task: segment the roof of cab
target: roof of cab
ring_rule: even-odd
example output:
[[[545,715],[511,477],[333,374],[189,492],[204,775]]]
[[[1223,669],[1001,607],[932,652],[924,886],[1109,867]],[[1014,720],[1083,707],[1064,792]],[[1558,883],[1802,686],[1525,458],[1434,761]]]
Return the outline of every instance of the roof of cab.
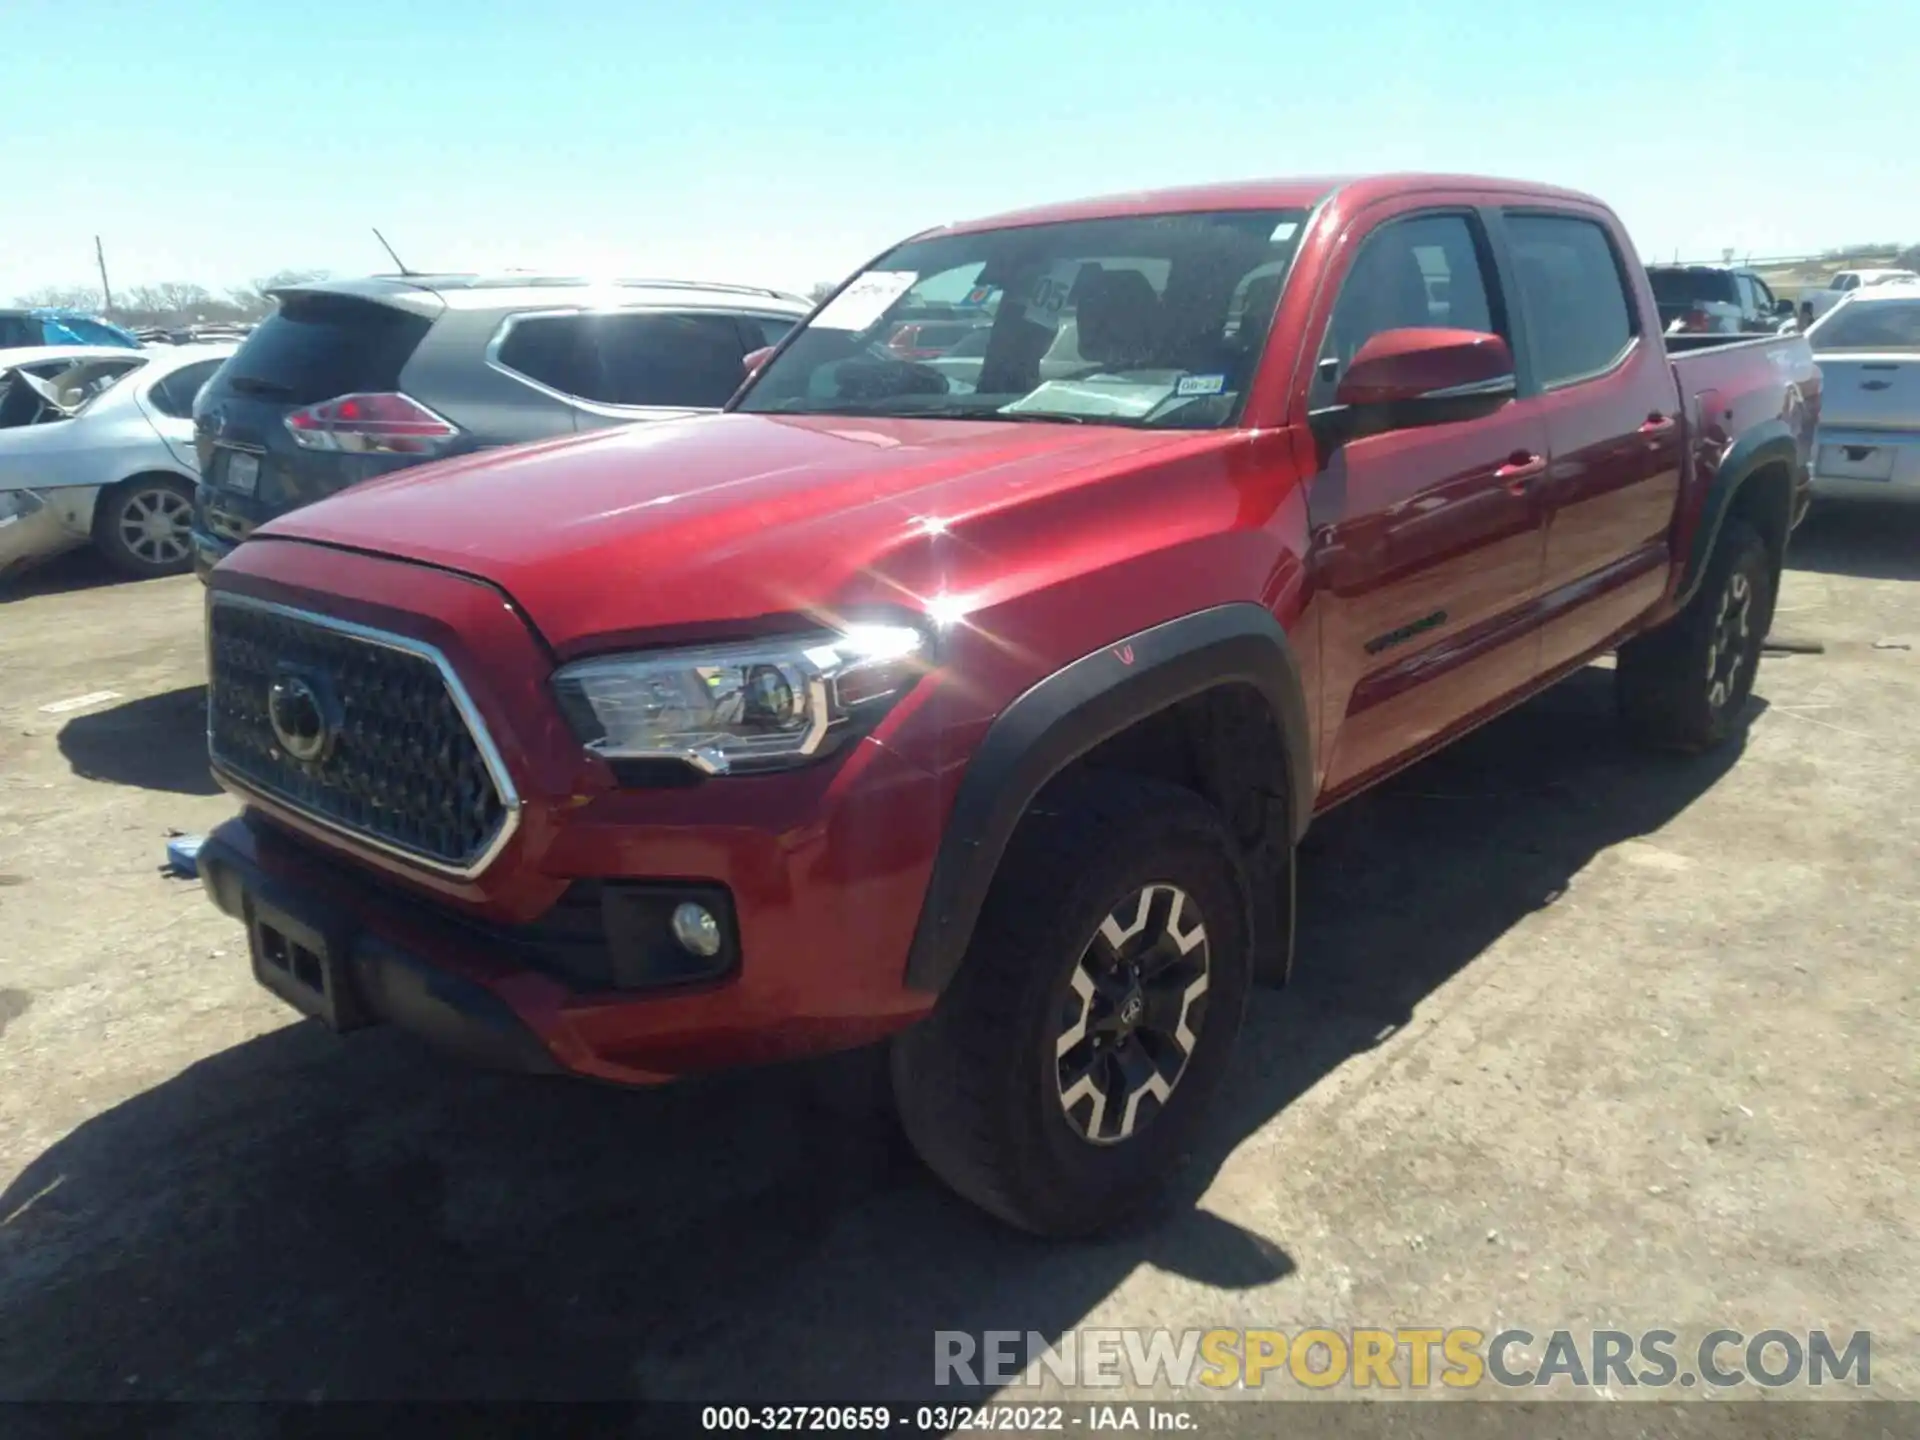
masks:
[[[1577,191],[1530,182],[1480,176],[1428,173],[1394,173],[1374,175],[1279,178],[1116,194],[1021,210],[942,226],[924,233],[958,233],[1068,221],[1170,213],[1311,208],[1336,193],[1356,207],[1390,197],[1426,191],[1473,191],[1509,194],[1518,199],[1562,200],[1601,206],[1596,198]]]

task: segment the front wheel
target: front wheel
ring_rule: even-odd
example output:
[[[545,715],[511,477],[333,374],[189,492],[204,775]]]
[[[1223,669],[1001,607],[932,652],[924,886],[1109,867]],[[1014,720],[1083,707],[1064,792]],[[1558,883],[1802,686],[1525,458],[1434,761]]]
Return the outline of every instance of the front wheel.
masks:
[[[106,491],[98,501],[94,523],[95,544],[113,568],[132,578],[152,578],[186,573],[192,566],[191,526],[194,494],[193,484],[179,476],[158,474],[133,477]]]
[[[930,1018],[895,1039],[892,1056],[893,1085],[904,1128],[925,1162],[957,1192],[1017,1227],[1045,1235],[1078,1235],[1106,1229],[1145,1204],[1176,1169],[1226,1062],[1244,1012],[1251,971],[1249,896],[1237,847],[1217,812],[1189,790],[1123,775],[1097,775],[1035,805],[1006,854],[961,966]]]
[[[1778,572],[1759,533],[1743,519],[1728,519],[1698,591],[1675,619],[1621,647],[1616,668],[1616,693],[1623,721],[1635,739],[1654,747],[1694,752],[1707,750],[1727,740],[1750,695],[1773,611]]]

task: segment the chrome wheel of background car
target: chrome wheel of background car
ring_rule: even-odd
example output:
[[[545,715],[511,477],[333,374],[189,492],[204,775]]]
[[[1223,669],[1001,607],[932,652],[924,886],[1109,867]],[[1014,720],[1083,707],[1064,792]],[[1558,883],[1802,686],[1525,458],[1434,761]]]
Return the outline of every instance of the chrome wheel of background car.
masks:
[[[1715,711],[1724,706],[1731,692],[1750,643],[1753,590],[1747,574],[1735,570],[1721,596],[1707,653],[1706,670],[1710,705]]]
[[[1206,1011],[1210,954],[1204,918],[1192,897],[1174,885],[1148,885],[1113,908],[1084,948],[1069,977],[1056,1040],[1057,1093],[1069,1125],[1083,1138],[1095,1144],[1114,1144],[1131,1138],[1166,1106],[1189,1063]]]
[[[128,552],[155,566],[175,565],[185,561],[190,555],[192,502],[172,489],[157,487],[137,491],[127,497],[117,518],[118,535]]]

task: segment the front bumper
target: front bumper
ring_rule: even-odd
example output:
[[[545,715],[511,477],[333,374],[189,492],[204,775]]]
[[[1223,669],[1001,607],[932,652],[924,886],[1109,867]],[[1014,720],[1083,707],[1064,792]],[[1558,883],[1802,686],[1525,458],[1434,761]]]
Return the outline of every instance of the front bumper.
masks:
[[[205,840],[196,860],[207,893],[218,908],[247,926],[256,979],[297,1008],[342,1031],[384,1021],[416,1034],[441,1049],[488,1068],[551,1074],[563,1069],[548,1047],[501,996],[474,978],[437,964],[420,946],[398,942],[364,926],[365,912],[339,908],[340,894],[305,877],[296,889],[261,859],[257,837],[243,821],[228,821]],[[288,955],[297,944],[301,959],[293,962]]]

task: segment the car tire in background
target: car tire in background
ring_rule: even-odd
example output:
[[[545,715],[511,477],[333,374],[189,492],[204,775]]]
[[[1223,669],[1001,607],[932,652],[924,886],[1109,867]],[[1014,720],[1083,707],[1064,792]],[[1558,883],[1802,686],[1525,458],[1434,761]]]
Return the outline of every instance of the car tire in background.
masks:
[[[1020,1229],[1048,1236],[1085,1235],[1111,1227],[1147,1205],[1179,1167],[1224,1070],[1244,1013],[1251,979],[1251,905],[1238,848],[1220,815],[1197,795],[1177,786],[1123,774],[1093,774],[1042,795],[1024,818],[1000,865],[963,961],[928,1018],[894,1038],[891,1059],[896,1102],[905,1131],[926,1164],[960,1194]]]
[[[96,503],[93,524],[94,545],[114,569],[131,578],[153,578],[187,573],[193,565],[191,526],[194,484],[179,475],[160,473],[136,475],[102,492]]]
[[[1616,694],[1622,718],[1632,738],[1653,748],[1699,753],[1724,742],[1732,732],[1749,698],[1772,616],[1779,575],[1759,532],[1738,517],[1726,521],[1700,586],[1685,608],[1671,621],[1622,645],[1616,661]]]

